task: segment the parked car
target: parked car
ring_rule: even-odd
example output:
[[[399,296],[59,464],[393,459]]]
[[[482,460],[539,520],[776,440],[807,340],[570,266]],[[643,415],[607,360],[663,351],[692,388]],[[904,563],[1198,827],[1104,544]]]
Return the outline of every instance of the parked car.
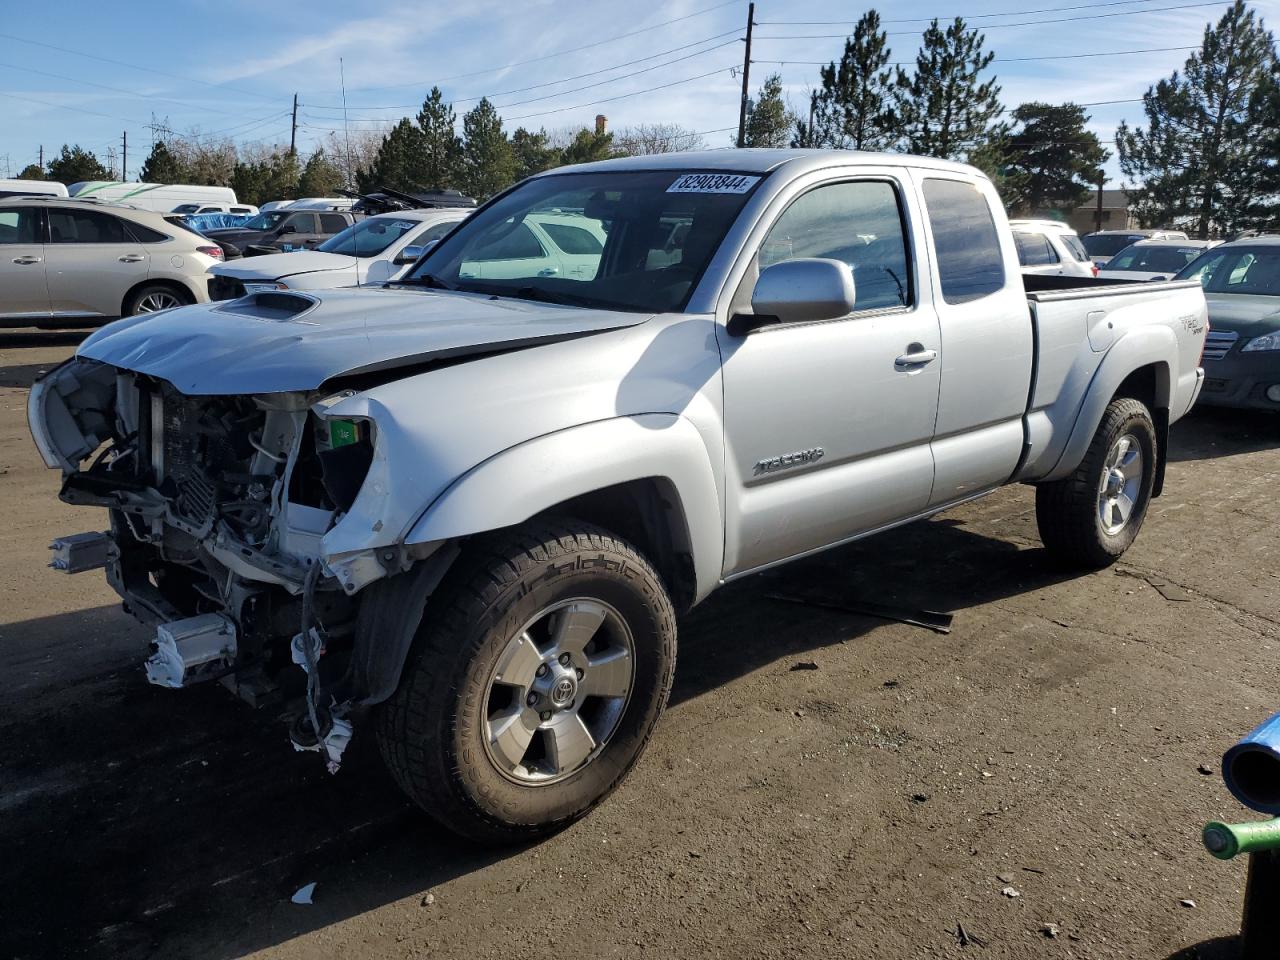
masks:
[[[1198,279],[1204,287],[1211,326],[1203,355],[1206,380],[1199,402],[1208,405],[1280,411],[1280,235],[1250,237],[1211,248],[1185,267],[1175,279]]]
[[[1035,231],[1058,233],[1073,236],[1078,236],[1078,232],[1066,222],[1043,218],[1014,218],[1009,220],[1010,227],[1015,230],[1028,229]]]
[[[59,182],[16,179],[0,179],[0,198],[19,196],[52,196],[65,198],[69,195],[66,186]]]
[[[214,677],[258,702],[306,675],[310,689],[294,701],[293,741],[335,769],[354,727],[371,707],[382,753],[400,786],[432,816],[466,836],[506,842],[547,834],[586,814],[621,782],[648,742],[673,683],[678,616],[726,582],[944,510],[1014,482],[1035,484],[1040,537],[1059,560],[1091,569],[1111,564],[1132,544],[1163,481],[1168,429],[1196,400],[1206,320],[1199,283],[1107,284],[1081,278],[1023,276],[996,190],[979,170],[937,159],[855,152],[742,150],[650,155],[568,167],[532,177],[481,207],[393,284],[373,290],[271,291],[107,327],[33,387],[27,410],[43,461],[63,473],[62,500],[110,509],[111,531],[60,541],[54,561],[70,571],[101,566],[132,614],[158,626],[148,677],[171,688]],[[557,224],[590,236],[554,245],[576,258],[552,273],[533,246]]]
[[[421,257],[424,245],[439,240],[471,211],[465,210],[415,210],[374,216],[359,221],[318,246],[315,250],[253,257],[226,264],[216,264],[211,268],[210,295],[213,300],[226,300],[266,290],[310,290],[386,282]]]
[[[570,212],[535,212],[525,217],[509,231],[496,233],[492,244],[477,246],[468,260],[460,266],[463,279],[505,279],[533,274],[545,277],[558,276],[577,279],[590,279],[595,274],[607,235],[600,221]]]
[[[1061,231],[1035,229],[1023,226],[1013,227],[1013,235],[1019,258],[1019,263],[1024,273],[1084,277],[1094,277],[1099,273],[1076,236]]]
[[[1168,279],[1215,244],[1211,241],[1180,239],[1139,240],[1123,249],[1108,260],[1106,269],[1099,272],[1099,276],[1110,279],[1143,281]]]
[[[313,197],[296,199],[287,203],[287,208],[294,210],[336,210],[350,212],[356,203],[356,198],[350,197]]]
[[[88,326],[119,317],[208,301],[207,269],[223,257],[219,246],[158,213],[60,199],[28,198],[0,199],[0,326]]]
[[[207,234],[210,238],[233,246],[246,256],[310,249],[343,231],[356,220],[351,213],[336,211],[316,211],[286,207],[259,214],[236,228],[211,230]]]
[[[1185,232],[1161,230],[1104,230],[1085,235],[1082,239],[1083,245],[1099,269],[1105,268],[1109,259],[1134,242],[1145,239],[1187,239]]]
[[[202,213],[200,214],[173,214],[173,216],[180,216],[183,222],[198,232],[205,233],[212,230],[233,229],[241,227],[251,219],[250,215],[219,213]]]
[[[160,184],[136,182],[96,181],[76,182],[68,188],[71,196],[77,199],[91,199],[110,204],[124,204],[137,209],[151,210],[157,212],[174,212],[175,207],[190,203],[214,205],[240,205],[233,189],[227,187],[200,185]]]
[[[258,207],[246,204],[210,203],[183,203],[173,208],[172,212],[187,215],[224,214],[248,218],[260,212]]]

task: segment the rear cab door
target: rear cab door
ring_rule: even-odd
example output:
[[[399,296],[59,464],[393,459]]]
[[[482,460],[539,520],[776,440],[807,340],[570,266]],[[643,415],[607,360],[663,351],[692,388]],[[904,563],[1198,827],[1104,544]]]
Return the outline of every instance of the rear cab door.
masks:
[[[124,300],[130,289],[149,278],[150,254],[133,237],[123,220],[105,211],[50,207],[46,211],[48,227],[47,279],[53,317],[96,316],[116,317],[121,314]]]
[[[959,173],[918,169],[912,171],[920,192],[932,267],[930,274],[940,327],[942,364],[937,423],[932,445],[936,473],[930,506],[962,500],[1008,482],[1020,460],[1024,443],[1024,422],[1034,362],[1033,330],[1013,239],[999,198],[988,180]]]
[[[46,281],[45,246],[43,242],[42,211],[39,206],[6,206],[0,209],[0,320],[47,319],[50,314],[50,300]]]

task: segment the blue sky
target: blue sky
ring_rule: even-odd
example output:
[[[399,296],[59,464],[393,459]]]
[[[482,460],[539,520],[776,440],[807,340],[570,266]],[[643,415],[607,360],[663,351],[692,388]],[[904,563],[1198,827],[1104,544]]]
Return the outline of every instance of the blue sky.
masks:
[[[301,97],[299,143],[305,151],[342,125],[339,59],[345,72],[348,117],[354,130],[412,113],[433,82],[463,111],[488,94],[513,130],[518,125],[555,129],[590,124],[597,113],[607,114],[612,129],[640,123],[677,122],[702,133],[710,146],[724,146],[736,127],[746,1],[683,0],[650,6],[613,0],[474,0],[446,5],[369,0],[360,3],[167,0],[116,5],[66,0],[54,6],[8,4],[0,27],[0,165],[16,173],[45,147],[46,158],[64,142],[78,142],[104,157],[127,129],[132,178],[150,147],[152,116],[179,131],[194,128],[247,141],[288,142],[292,95]],[[1075,59],[1019,59],[1197,46],[1206,23],[1222,15],[1226,2],[1190,6],[1191,0],[1136,0],[1087,4],[1082,0],[965,0],[949,9],[937,0],[910,0],[880,7],[896,61],[912,61],[928,17],[962,15],[983,28],[1007,106],[1030,100],[1093,102],[1137,100],[1152,82],[1179,68],[1190,51],[1181,49]],[[777,70],[795,107],[804,107],[822,61],[838,56],[844,35],[866,7],[827,0],[759,0],[751,87]],[[1120,119],[1141,120],[1141,103],[1125,102],[1090,107],[1092,129],[1109,142]],[[1263,0],[1253,5],[1271,26],[1280,21],[1280,0]]]

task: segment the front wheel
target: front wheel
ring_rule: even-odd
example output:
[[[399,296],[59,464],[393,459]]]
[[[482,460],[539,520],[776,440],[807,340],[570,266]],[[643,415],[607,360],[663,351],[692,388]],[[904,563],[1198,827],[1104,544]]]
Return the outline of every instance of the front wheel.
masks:
[[[1080,466],[1069,477],[1037,486],[1036,503],[1037,521],[1041,539],[1049,551],[1070,564],[1091,568],[1110,566],[1133,543],[1143,523],[1152,494],[1157,462],[1157,434],[1149,411],[1143,403],[1133,398],[1112,399]]]
[[[193,300],[189,294],[180,293],[177,289],[166,285],[157,284],[143,287],[130,296],[124,307],[123,316],[131,316],[160,311],[191,304]]]
[[[666,702],[674,672],[676,633],[673,605],[651,564],[625,542],[589,524],[564,521],[539,523],[475,542],[431,600],[395,695],[379,709],[378,739],[385,762],[404,791],[434,818],[456,833],[489,842],[514,842],[561,829],[588,812],[616,787],[639,757]]]

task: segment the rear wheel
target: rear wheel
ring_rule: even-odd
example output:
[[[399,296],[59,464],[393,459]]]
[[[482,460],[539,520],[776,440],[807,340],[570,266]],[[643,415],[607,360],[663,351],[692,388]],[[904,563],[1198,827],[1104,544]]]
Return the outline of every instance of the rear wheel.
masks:
[[[379,744],[390,771],[409,796],[446,827],[471,838],[499,842],[519,841],[554,831],[584,815],[614,789],[639,757],[667,700],[674,671],[676,630],[672,605],[653,567],[627,543],[592,525],[565,521],[539,523],[476,543],[433,598],[395,694],[379,711]]]
[[[1070,477],[1037,486],[1036,506],[1038,529],[1046,548],[1065,561],[1078,566],[1102,568],[1116,561],[1134,541],[1143,523],[1153,489],[1157,459],[1157,436],[1150,413],[1144,403],[1132,398],[1117,398],[1108,405],[1094,438],[1080,466]]]
[[[137,290],[126,302],[123,315],[127,316],[155,312],[193,303],[189,294],[181,293],[175,288],[163,285],[148,285]]]

